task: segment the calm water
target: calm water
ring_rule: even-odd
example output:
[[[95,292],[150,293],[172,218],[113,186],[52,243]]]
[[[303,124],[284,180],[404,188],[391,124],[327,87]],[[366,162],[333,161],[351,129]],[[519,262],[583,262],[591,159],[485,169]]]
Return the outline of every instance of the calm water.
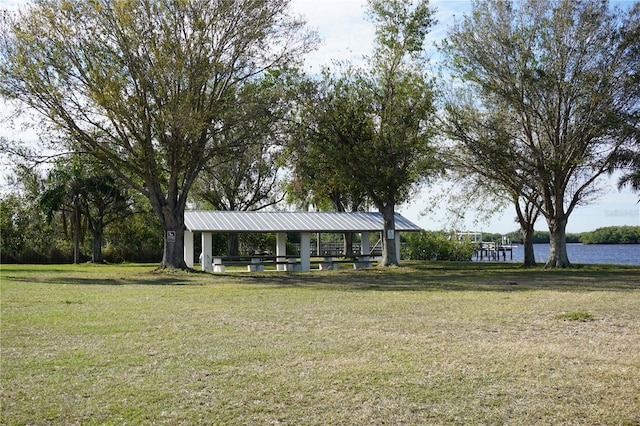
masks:
[[[578,243],[576,244],[568,244],[567,249],[570,262],[578,264],[619,264],[640,265],[640,244],[633,244],[627,245],[623,244],[609,245],[585,245]],[[534,251],[537,263],[545,263],[548,258],[549,252],[549,244],[534,244]],[[524,256],[522,244],[517,244],[513,251],[513,262],[521,262]],[[507,261],[510,257],[507,253]]]

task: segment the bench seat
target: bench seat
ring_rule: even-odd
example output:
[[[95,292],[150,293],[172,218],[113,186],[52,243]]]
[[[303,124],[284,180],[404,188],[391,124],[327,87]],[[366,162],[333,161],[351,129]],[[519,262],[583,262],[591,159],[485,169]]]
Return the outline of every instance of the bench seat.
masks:
[[[264,272],[264,258],[260,257],[242,256],[238,257],[214,257],[213,262],[213,272],[217,272],[221,273],[226,271],[226,266],[247,266],[247,272]]]

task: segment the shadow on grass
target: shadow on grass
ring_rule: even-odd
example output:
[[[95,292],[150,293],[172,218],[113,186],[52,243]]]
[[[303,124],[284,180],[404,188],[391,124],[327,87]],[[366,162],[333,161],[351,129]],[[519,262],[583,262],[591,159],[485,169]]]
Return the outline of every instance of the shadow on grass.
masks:
[[[58,277],[18,277],[6,276],[5,278],[12,281],[31,283],[45,283],[63,285],[93,285],[100,286],[145,285],[168,286],[202,285],[202,283],[194,282],[184,279],[160,277],[151,277],[147,279],[141,278],[96,278],[66,277],[62,276]]]
[[[88,268],[81,266],[64,265],[59,267],[44,265],[37,265],[37,268],[12,265],[1,272],[2,280],[29,283],[44,283],[64,285],[98,285],[111,286],[134,285],[173,286],[204,285],[204,281],[193,280],[196,278],[207,278],[211,275],[200,271],[162,271],[146,265],[142,266],[138,265],[135,272],[133,268],[126,265],[93,265]]]
[[[373,268],[369,270],[316,272],[309,273],[255,274],[248,275],[241,273],[232,274],[235,281],[254,284],[325,289],[329,288],[349,290],[396,291],[487,291],[504,292],[545,290],[568,291],[627,291],[640,290],[640,267],[601,266],[597,267],[581,266],[565,270],[524,269],[516,265],[459,264],[437,263],[411,264],[407,267],[385,270]]]
[[[3,280],[23,282],[77,285],[100,285],[111,286],[134,285],[173,286],[198,286],[216,284],[259,285],[277,288],[302,288],[323,290],[362,291],[481,291],[505,292],[546,290],[567,291],[627,291],[640,290],[640,267],[611,265],[580,265],[566,270],[544,270],[540,268],[525,269],[514,263],[440,262],[408,262],[401,268],[376,268],[361,270],[315,271],[307,273],[291,272],[264,272],[260,273],[234,272],[215,274],[198,271],[159,271],[143,266],[137,269],[113,266],[102,269],[98,266],[88,270],[63,266],[42,267],[35,271],[27,267],[18,267],[2,272]]]

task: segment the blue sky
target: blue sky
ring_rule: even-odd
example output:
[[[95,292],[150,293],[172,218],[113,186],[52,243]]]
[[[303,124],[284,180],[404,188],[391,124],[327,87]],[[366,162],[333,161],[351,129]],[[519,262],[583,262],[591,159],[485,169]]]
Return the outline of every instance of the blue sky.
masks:
[[[332,60],[347,60],[357,62],[371,52],[374,31],[372,26],[365,18],[366,0],[291,0],[291,6],[294,13],[303,15],[310,26],[318,31],[322,39],[322,43],[317,50],[305,58],[307,72],[318,72],[323,65],[330,65]],[[640,227],[640,207],[637,203],[640,196],[628,190],[618,191],[614,179],[603,181],[603,196],[596,202],[584,207],[577,208],[569,218],[568,232],[583,232],[606,226],[634,225]],[[436,209],[437,213],[424,215],[423,211],[428,207],[428,195],[440,188],[425,188],[408,204],[400,207],[399,211],[408,218],[426,229],[436,230],[451,227],[444,208]],[[471,2],[467,0],[432,0],[431,4],[436,8],[436,16],[438,23],[432,30],[429,36],[430,42],[437,42],[445,36],[448,26],[456,16],[460,17],[471,9]],[[468,220],[458,225],[458,229],[502,233],[510,232],[517,229],[514,219],[516,214],[508,207],[504,212],[483,223],[475,223],[473,219],[475,215],[471,211],[467,216]],[[28,140],[36,138],[32,132],[20,133],[16,129],[10,130],[1,124],[0,135]],[[23,0],[0,0],[0,9],[14,9],[27,2]],[[624,7],[632,5],[634,0],[614,1]],[[546,230],[546,224],[542,220],[536,227],[540,230]],[[5,111],[0,113],[0,117],[4,117],[7,105],[0,104]],[[429,56],[434,57],[435,51]]]

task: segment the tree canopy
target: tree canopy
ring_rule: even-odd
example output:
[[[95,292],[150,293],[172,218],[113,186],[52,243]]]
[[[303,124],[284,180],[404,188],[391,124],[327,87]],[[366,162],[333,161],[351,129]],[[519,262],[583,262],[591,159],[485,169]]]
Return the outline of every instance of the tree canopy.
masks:
[[[382,266],[399,264],[394,218],[396,206],[410,200],[419,184],[445,168],[461,182],[473,182],[478,175],[485,179],[471,189],[513,203],[527,247],[533,240],[533,224],[540,213],[546,220],[552,245],[546,267],[571,266],[566,251],[566,226],[574,209],[599,197],[601,176],[623,168],[620,184],[638,189],[640,117],[640,76],[638,72],[640,4],[621,10],[602,0],[477,0],[470,14],[455,22],[442,49],[459,87],[443,104],[444,132],[454,142],[444,165],[435,150],[436,96],[440,95],[425,53],[425,39],[435,22],[428,0],[369,0],[367,13],[375,28],[374,49],[360,67],[347,64],[305,79],[291,91],[292,76],[300,80],[296,65],[318,40],[301,19],[289,15],[289,0],[94,0],[36,0],[20,12],[2,15],[0,42],[0,95],[40,114],[49,139],[59,148],[95,159],[100,167],[113,172],[119,180],[147,198],[164,231],[163,267],[183,268],[184,210],[189,203],[205,202],[218,209],[255,210],[280,201],[276,194],[283,151],[294,175],[289,187],[300,199],[310,192],[317,207],[330,205],[338,211],[358,210],[371,203],[382,213],[385,225]],[[71,205],[90,191],[110,197],[116,185],[106,173],[93,182],[58,171],[47,199],[51,210]],[[18,150],[2,137],[0,151]]]
[[[598,195],[598,179],[608,170],[620,151],[632,142],[639,118],[638,88],[628,84],[628,76],[635,72],[633,61],[626,52],[640,41],[626,39],[632,46],[622,42],[625,24],[623,11],[612,11],[607,1],[533,0],[517,3],[501,0],[490,0],[476,3],[471,14],[455,24],[445,46],[445,51],[459,76],[474,92],[475,108],[489,120],[499,112],[506,115],[509,123],[508,143],[499,150],[501,162],[489,161],[484,166],[495,171],[506,166],[508,171],[521,171],[521,176],[535,183],[535,192],[522,194],[537,206],[547,222],[551,237],[551,248],[546,267],[564,267],[570,265],[566,250],[566,227],[570,214],[578,205],[588,202]]]
[[[299,120],[288,146],[287,155],[292,171],[292,176],[288,191],[297,199],[310,202],[318,209],[328,208],[338,211],[358,211],[364,207],[367,193],[366,182],[353,178],[353,167],[360,167],[361,158],[356,145],[363,145],[371,142],[373,131],[373,120],[371,112],[369,94],[366,90],[360,76],[351,68],[335,74],[326,68],[319,79],[306,79],[300,82],[299,110],[298,114]]]
[[[317,174],[324,191],[327,197],[332,194],[349,195],[353,204],[365,194],[381,213],[384,220],[383,256],[380,266],[399,265],[399,254],[396,247],[395,222],[394,218],[396,205],[408,200],[415,185],[433,170],[432,122],[434,114],[434,86],[426,68],[427,63],[424,53],[425,37],[434,22],[433,13],[426,0],[414,2],[395,0],[390,1],[370,0],[368,13],[376,28],[375,48],[365,67],[348,67],[341,73],[325,72],[312,104],[319,113],[301,116],[302,124],[309,137],[308,144],[298,147],[298,159],[307,170]],[[312,162],[311,167],[305,167],[303,161]]]
[[[121,1],[37,0],[23,12],[4,21],[1,39],[0,70],[3,76],[0,86],[1,95],[20,101],[39,112],[54,131],[73,143],[75,150],[89,153],[148,198],[165,231],[164,267],[186,267],[183,258],[183,221],[189,190],[202,167],[213,158],[241,141],[229,141],[224,138],[226,129],[242,125],[234,111],[241,99],[236,96],[243,85],[270,69],[288,67],[313,46],[316,37],[305,30],[303,21],[291,17],[287,11],[289,0],[267,0],[191,1],[169,0]]]
[[[71,225],[74,242],[74,262],[79,264],[80,256],[79,248],[82,228],[86,227],[92,236],[92,263],[103,263],[103,256],[102,251],[105,228],[112,223],[120,221],[132,213],[130,208],[131,200],[110,170],[99,167],[92,159],[85,156],[74,155],[68,158],[61,157],[56,161],[45,182],[44,191],[40,197],[40,205],[45,210],[50,222],[56,210],[61,212],[63,228],[67,232],[67,219]]]

